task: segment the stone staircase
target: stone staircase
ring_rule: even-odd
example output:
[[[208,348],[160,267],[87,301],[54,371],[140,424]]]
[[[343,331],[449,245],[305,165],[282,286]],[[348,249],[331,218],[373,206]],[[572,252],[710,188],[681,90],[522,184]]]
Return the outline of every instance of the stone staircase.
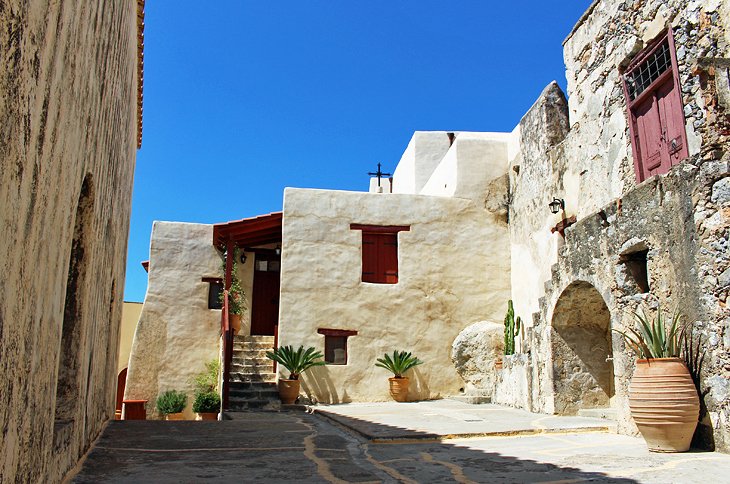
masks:
[[[233,354],[229,382],[229,411],[260,410],[279,410],[280,404],[276,382],[276,375],[273,370],[273,362],[264,356],[266,352],[274,347],[274,336],[234,336]]]

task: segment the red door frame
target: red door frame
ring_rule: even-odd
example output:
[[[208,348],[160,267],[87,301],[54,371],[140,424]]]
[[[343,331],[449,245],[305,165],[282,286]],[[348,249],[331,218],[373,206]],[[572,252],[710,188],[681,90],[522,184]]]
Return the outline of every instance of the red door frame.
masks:
[[[626,76],[622,76],[624,93],[627,101],[627,113],[629,120],[630,135],[635,172],[638,184],[654,174],[664,173],[661,164],[668,165],[667,170],[688,156],[687,139],[683,109],[682,111],[681,88],[679,83],[678,66],[672,29],[668,28],[666,32],[657,37],[645,50],[637,55],[628,66],[625,72],[629,73],[657,51],[666,40],[668,44],[671,61],[671,68],[664,72],[656,79],[635,99],[631,100],[626,80]],[[637,108],[647,102],[650,96],[654,98],[652,109],[660,110],[657,92],[664,87],[671,77],[672,88],[666,97],[673,97],[674,105],[678,108],[669,113],[663,113],[664,118],[663,123],[660,112],[656,113],[659,118],[662,140],[661,152],[660,156],[670,158],[664,163],[660,163],[655,169],[649,169],[645,166],[647,161],[642,158],[641,147],[642,141],[636,115]],[[668,145],[669,141],[666,136],[666,116],[672,117],[683,126],[679,133],[681,149],[675,151]],[[656,171],[652,175],[651,171]]]

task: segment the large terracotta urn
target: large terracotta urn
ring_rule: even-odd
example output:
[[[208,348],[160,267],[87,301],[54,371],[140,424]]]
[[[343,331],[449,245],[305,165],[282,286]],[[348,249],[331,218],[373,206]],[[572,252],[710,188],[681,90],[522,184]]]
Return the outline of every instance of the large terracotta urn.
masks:
[[[300,385],[300,380],[279,379],[278,384],[279,396],[282,404],[294,404],[299,395]]]
[[[389,378],[390,390],[390,394],[393,399],[397,402],[407,402],[408,391],[409,385],[409,381],[408,377],[393,377]]]
[[[682,452],[688,450],[698,420],[699,408],[699,400],[694,383],[684,361],[679,358],[658,358],[654,359],[639,359],[629,387],[629,404],[632,416],[652,452]]]

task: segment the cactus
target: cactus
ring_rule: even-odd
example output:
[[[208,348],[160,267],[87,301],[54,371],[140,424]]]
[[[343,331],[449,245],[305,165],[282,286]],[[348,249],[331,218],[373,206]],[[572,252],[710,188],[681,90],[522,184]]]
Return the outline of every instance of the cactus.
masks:
[[[514,313],[513,304],[512,300],[508,300],[508,310],[504,320],[505,329],[504,330],[504,355],[511,355],[515,353],[515,337],[519,334],[521,326],[521,318],[518,316],[515,320]]]

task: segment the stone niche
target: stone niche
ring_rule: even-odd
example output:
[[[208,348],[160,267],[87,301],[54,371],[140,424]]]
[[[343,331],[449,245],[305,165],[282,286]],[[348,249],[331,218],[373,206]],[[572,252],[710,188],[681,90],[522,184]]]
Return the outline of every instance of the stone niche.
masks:
[[[567,287],[560,297],[556,305],[552,321],[552,346],[555,401],[555,413],[566,415],[575,415],[581,409],[608,407],[614,391],[610,323],[610,313],[600,294],[589,282],[575,282]]]

